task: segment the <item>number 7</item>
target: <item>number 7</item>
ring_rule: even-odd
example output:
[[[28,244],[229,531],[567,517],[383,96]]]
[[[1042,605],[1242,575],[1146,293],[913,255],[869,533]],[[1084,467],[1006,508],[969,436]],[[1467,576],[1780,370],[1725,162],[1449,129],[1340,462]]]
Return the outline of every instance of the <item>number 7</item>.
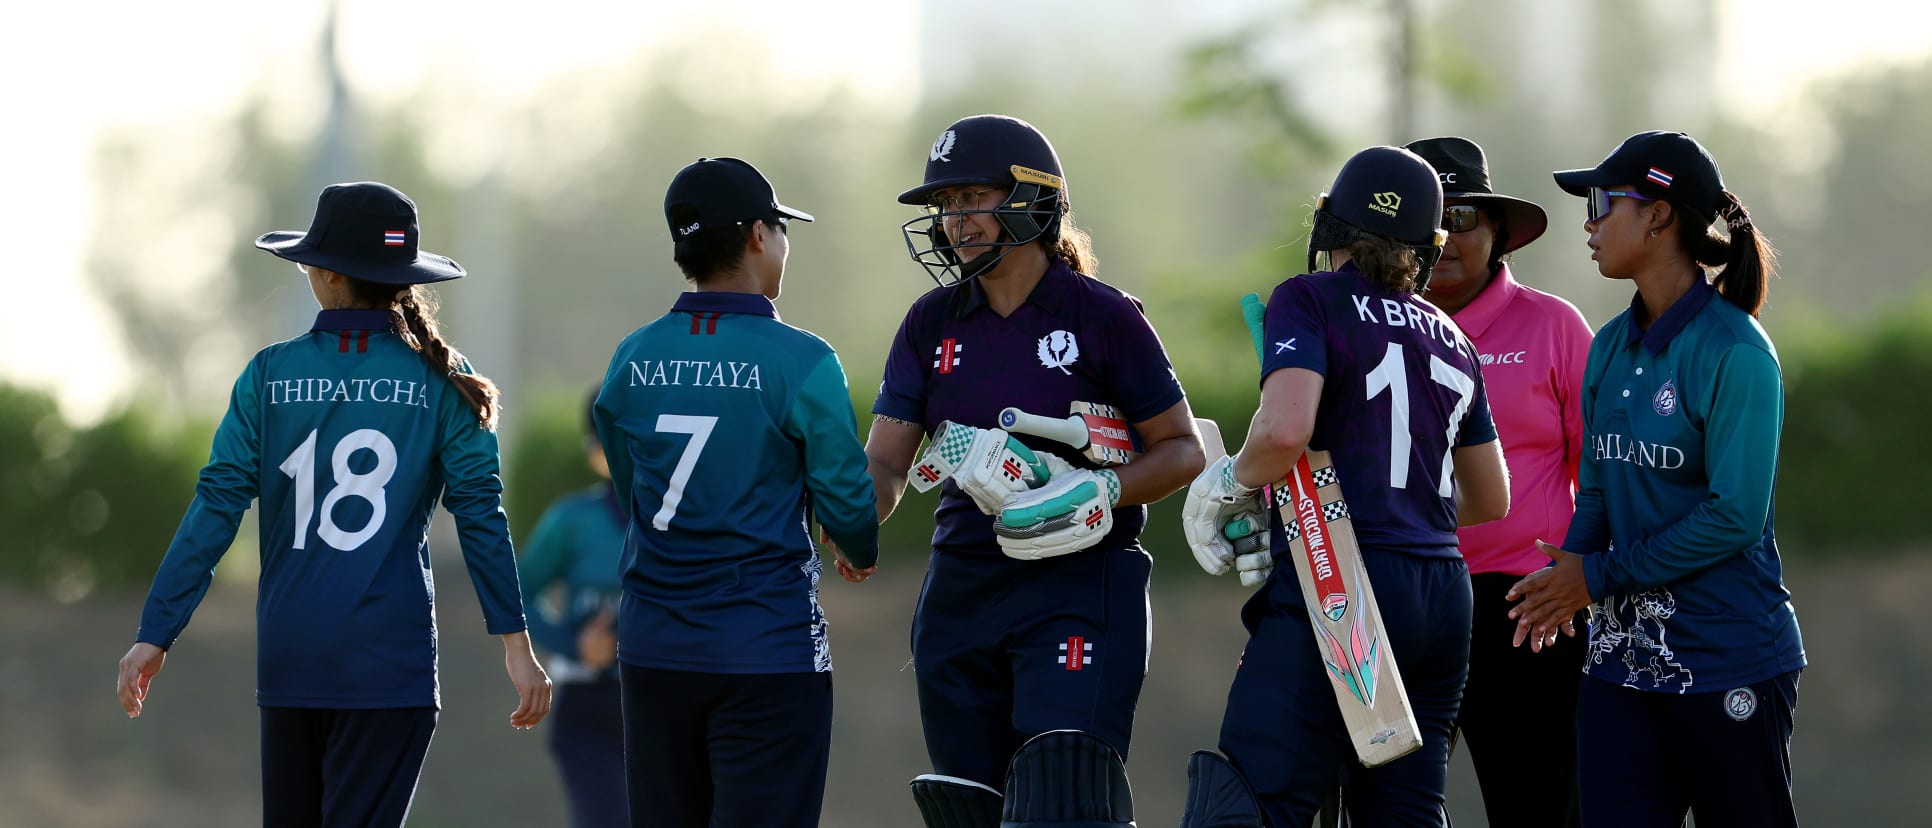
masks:
[[[692,436],[684,449],[672,474],[661,507],[652,518],[652,526],[659,531],[667,531],[670,520],[674,517],[681,502],[685,485],[690,477],[718,419],[714,416],[703,416],[662,414],[657,418],[656,429],[659,433],[680,433]]]

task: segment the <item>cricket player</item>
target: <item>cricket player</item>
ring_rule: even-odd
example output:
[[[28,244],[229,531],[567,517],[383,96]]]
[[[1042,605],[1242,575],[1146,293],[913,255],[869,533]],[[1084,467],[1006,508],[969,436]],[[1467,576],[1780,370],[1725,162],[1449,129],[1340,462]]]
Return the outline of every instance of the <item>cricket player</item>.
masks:
[[[903,227],[911,254],[941,285],[914,302],[892,343],[866,447],[884,515],[897,505],[921,439],[947,421],[974,428],[973,456],[1038,455],[1052,471],[1046,485],[1031,490],[997,474],[999,461],[945,481],[937,509],[928,574],[913,622],[912,647],[923,729],[933,772],[914,781],[913,792],[931,828],[1025,827],[1085,813],[1093,825],[1124,826],[1133,821],[1124,768],[1152,633],[1147,594],[1151,560],[1137,539],[1147,519],[1144,505],[1174,492],[1203,466],[1203,450],[1181,386],[1139,300],[1096,279],[1090,238],[1075,223],[1058,153],[1038,129],[1013,117],[978,114],[944,128],[926,153],[925,179],[898,199],[923,211]],[[1129,465],[1097,470],[1070,447],[1035,437],[1017,438],[995,427],[1003,407],[1064,417],[1075,400],[1115,405],[1138,433],[1144,451]],[[1052,500],[1084,519],[1038,536],[996,532],[995,523]]]
[[[676,262],[692,286],[665,314],[619,344],[593,409],[595,427],[629,525],[623,553],[618,637],[631,823],[635,826],[739,828],[818,825],[828,767],[833,696],[827,621],[816,598],[822,566],[807,525],[814,516],[857,571],[875,567],[878,517],[843,370],[834,350],[818,336],[780,322],[775,307],[789,250],[787,223],[813,217],[779,203],[771,185],[751,164],[735,158],[703,158],[678,172],[664,201]]]
[[[1509,506],[1507,474],[1485,394],[1477,351],[1448,315],[1418,297],[1441,248],[1442,187],[1429,164],[1405,149],[1373,146],[1351,157],[1317,207],[1309,244],[1310,270],[1319,252],[1329,253],[1329,269],[1284,280],[1267,302],[1260,402],[1242,451],[1211,466],[1189,488],[1187,536],[1205,565],[1226,555],[1213,547],[1230,516],[1267,512],[1272,554],[1245,556],[1241,568],[1273,571],[1241,613],[1250,636],[1228,697],[1219,743],[1233,774],[1245,779],[1254,801],[1236,804],[1206,796],[1202,777],[1194,778],[1187,825],[1220,825],[1220,810],[1257,807],[1266,826],[1308,826],[1326,793],[1340,784],[1351,826],[1448,825],[1444,801],[1449,741],[1467,673],[1472,588],[1457,546],[1456,527],[1503,517]],[[1282,479],[1307,449],[1330,452],[1365,566],[1422,740],[1422,747],[1374,770],[1359,766],[1319,653],[1294,567],[1271,564],[1288,546],[1276,511],[1256,505],[1257,487]]]

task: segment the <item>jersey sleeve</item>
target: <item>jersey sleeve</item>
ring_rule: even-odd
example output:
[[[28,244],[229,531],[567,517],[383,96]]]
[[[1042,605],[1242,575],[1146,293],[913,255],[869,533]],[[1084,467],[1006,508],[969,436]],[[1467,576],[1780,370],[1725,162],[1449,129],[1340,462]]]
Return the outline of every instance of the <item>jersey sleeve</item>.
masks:
[[[1110,354],[1106,367],[1109,390],[1107,399],[1113,400],[1128,422],[1143,422],[1157,416],[1183,399],[1185,394],[1158,335],[1137,300],[1123,298],[1121,307],[1108,326]]]
[[[1266,306],[1261,376],[1263,381],[1274,371],[1284,368],[1304,368],[1326,377],[1328,356],[1326,346],[1326,311],[1319,297],[1306,279],[1298,277],[1285,281],[1275,289]]]
[[[634,470],[627,438],[602,400],[611,386],[611,378],[623,369],[629,338],[618,349],[611,362],[597,400],[593,403],[591,415],[592,425],[603,451],[617,497],[628,518],[630,509]]]
[[[791,404],[783,425],[783,432],[803,446],[807,491],[819,522],[853,565],[862,569],[875,565],[878,555],[878,519],[873,482],[867,470],[867,457],[858,438],[846,378],[835,353],[828,351],[815,363]]]
[[[177,640],[211,584],[214,568],[235,539],[242,516],[258,494],[262,416],[259,374],[262,356],[258,355],[241,374],[232,390],[230,405],[214,436],[209,463],[201,470],[193,499],[159,567],[145,603],[137,640],[168,649]]]
[[[1705,461],[1709,483],[1708,497],[1680,520],[1652,536],[1629,541],[1606,554],[1585,559],[1585,573],[1593,596],[1636,592],[1680,580],[1754,545],[1763,536],[1769,516],[1783,413],[1782,383],[1778,363],[1768,351],[1747,345],[1734,345],[1720,358],[1714,373],[1708,413],[1703,426]]]
[[[1574,514],[1562,548],[1568,551],[1585,555],[1594,555],[1608,550],[1611,534],[1598,461],[1585,455],[1579,462]],[[1598,333],[1589,351],[1578,406],[1583,438],[1587,443],[1589,423],[1593,423],[1598,385],[1619,335],[1614,321]]]
[[[519,592],[514,551],[503,507],[497,434],[479,425],[474,411],[452,385],[443,396],[439,412],[441,440],[439,458],[447,486],[442,503],[455,522],[463,555],[483,612],[488,633],[500,635],[525,631],[526,625]],[[471,372],[466,362],[462,371]]]
[[[1456,447],[1461,448],[1481,445],[1497,440],[1499,437],[1487,397],[1485,380],[1478,366],[1471,378],[1473,387],[1470,405],[1458,427]],[[1468,352],[1474,355],[1473,345]]]
[[[518,565],[521,598],[531,639],[538,647],[574,659],[578,657],[574,633],[569,627],[566,619],[554,619],[543,610],[542,593],[563,576],[568,567],[571,544],[567,498],[555,502],[542,515],[526,541]]]
[[[915,304],[902,322],[887,356],[882,379],[872,412],[914,423],[922,423],[926,404],[926,388],[930,362],[926,349],[917,341],[920,337],[917,322],[927,304],[921,302]]]

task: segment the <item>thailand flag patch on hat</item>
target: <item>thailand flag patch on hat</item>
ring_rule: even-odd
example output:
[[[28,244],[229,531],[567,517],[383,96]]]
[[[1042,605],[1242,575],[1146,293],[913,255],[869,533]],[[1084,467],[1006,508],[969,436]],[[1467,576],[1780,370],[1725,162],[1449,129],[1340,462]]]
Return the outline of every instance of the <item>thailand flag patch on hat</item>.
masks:
[[[384,244],[387,246],[405,246],[405,232],[400,230],[384,231]]]
[[[1656,167],[1651,167],[1648,172],[1646,177],[1650,182],[1654,183],[1663,188],[1670,188],[1673,177],[1668,173]]]

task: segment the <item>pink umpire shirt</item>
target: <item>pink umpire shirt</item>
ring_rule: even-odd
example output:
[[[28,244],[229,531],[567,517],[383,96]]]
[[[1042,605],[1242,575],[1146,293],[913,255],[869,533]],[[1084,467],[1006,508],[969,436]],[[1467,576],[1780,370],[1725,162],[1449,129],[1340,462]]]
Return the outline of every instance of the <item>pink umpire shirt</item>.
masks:
[[[1523,575],[1547,565],[1549,559],[1535,548],[1537,538],[1560,546],[1574,512],[1574,493],[1582,435],[1580,395],[1592,331],[1578,309],[1565,299],[1517,283],[1505,264],[1487,288],[1452,318],[1471,339],[1479,353],[1486,390],[1510,475],[1511,508],[1504,519],[1457,530],[1462,553],[1472,574],[1494,572]]]

